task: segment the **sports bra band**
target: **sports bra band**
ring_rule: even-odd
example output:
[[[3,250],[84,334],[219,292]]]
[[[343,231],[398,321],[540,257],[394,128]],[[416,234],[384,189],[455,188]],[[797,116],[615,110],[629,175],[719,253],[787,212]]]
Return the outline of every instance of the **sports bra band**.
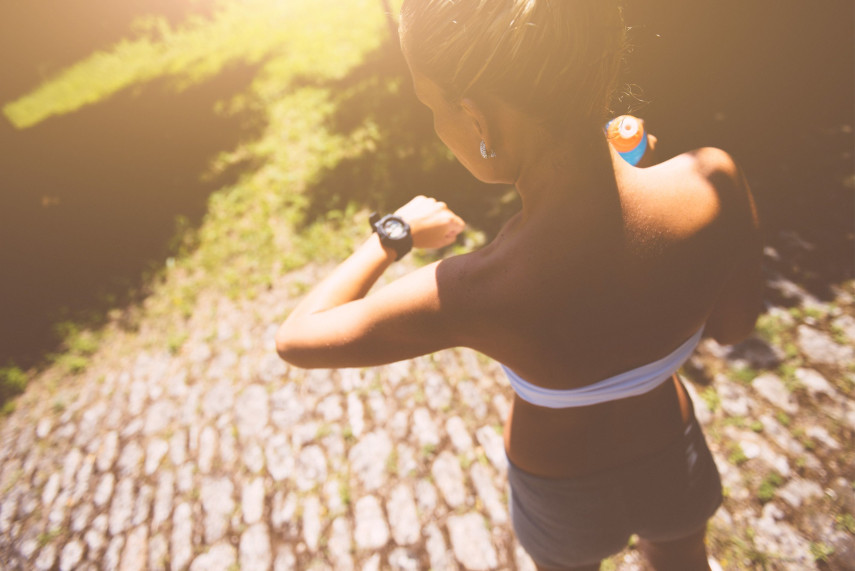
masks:
[[[502,365],[513,389],[522,399],[532,404],[548,408],[566,408],[592,405],[614,400],[640,395],[652,390],[671,377],[690,356],[700,341],[703,331],[702,326],[696,333],[668,355],[655,361],[586,386],[570,389],[557,390],[534,385],[526,381],[507,366]]]

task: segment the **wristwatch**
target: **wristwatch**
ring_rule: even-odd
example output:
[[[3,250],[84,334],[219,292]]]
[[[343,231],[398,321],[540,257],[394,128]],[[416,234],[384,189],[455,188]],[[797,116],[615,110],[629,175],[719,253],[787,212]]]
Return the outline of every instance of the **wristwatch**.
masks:
[[[413,241],[409,225],[401,217],[391,214],[381,217],[376,211],[370,215],[369,221],[373,229],[378,235],[383,246],[393,249],[397,255],[396,260],[400,260],[405,255],[412,249]]]

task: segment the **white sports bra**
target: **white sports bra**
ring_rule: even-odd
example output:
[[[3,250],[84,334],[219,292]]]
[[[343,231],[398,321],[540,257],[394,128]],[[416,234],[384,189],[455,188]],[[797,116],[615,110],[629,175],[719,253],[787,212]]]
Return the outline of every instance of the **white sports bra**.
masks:
[[[567,408],[592,405],[643,394],[652,390],[671,377],[690,356],[700,341],[704,329],[702,326],[695,334],[678,347],[673,352],[658,360],[586,386],[565,390],[550,389],[534,385],[526,381],[507,366],[502,365],[513,389],[522,399],[532,404],[548,408]]]

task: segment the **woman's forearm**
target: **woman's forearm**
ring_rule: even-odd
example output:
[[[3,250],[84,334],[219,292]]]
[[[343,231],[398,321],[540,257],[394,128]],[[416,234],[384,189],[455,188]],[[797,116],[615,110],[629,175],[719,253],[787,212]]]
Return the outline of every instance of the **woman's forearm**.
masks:
[[[392,314],[405,314],[408,307],[425,301],[424,297],[414,300],[403,297],[399,287],[397,295],[387,293],[384,298],[376,300],[370,311],[361,311],[370,300],[362,300],[382,274],[397,257],[397,252],[383,246],[378,235],[374,233],[300,302],[280,327],[276,336],[277,351],[282,358],[293,363],[310,363],[315,366],[324,361],[316,358],[319,353],[363,340],[376,323]],[[395,212],[410,225],[414,248],[439,248],[451,244],[464,226],[464,222],[443,203],[420,195]]]
[[[382,246],[378,235],[374,233],[328,276],[303,299],[284,322],[280,330],[288,328],[302,317],[341,305],[354,300],[363,298],[384,272],[395,261],[396,253]]]

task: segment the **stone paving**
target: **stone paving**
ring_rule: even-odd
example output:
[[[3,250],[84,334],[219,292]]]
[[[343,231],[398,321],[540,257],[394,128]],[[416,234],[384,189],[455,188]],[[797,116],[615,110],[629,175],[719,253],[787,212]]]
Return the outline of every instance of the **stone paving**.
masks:
[[[123,366],[95,363],[86,375],[53,391],[47,399],[23,399],[18,411],[3,422],[0,481],[0,549],[4,569],[279,569],[493,569],[499,567],[533,568],[526,555],[518,549],[509,526],[501,423],[509,405],[510,391],[497,366],[470,351],[451,351],[378,368],[307,371],[289,367],[275,355],[273,338],[277,324],[238,320],[243,311],[226,300],[218,300],[216,330],[206,339],[188,339],[180,353],[141,351]]]
[[[200,311],[187,324],[189,336],[177,353],[168,352],[158,329],[145,323],[131,333],[113,325],[112,340],[97,353],[85,373],[72,378],[45,377],[33,383],[14,413],[0,422],[0,559],[3,569],[186,569],[195,570],[380,569],[534,569],[512,534],[507,507],[506,463],[500,431],[512,394],[498,366],[472,351],[454,350],[375,368],[307,371],[288,367],[274,354],[272,309],[288,305],[285,285],[252,302],[238,303],[212,296],[200,298]],[[698,416],[711,432],[710,440],[725,483],[727,500],[712,526],[748,540],[773,569],[816,568],[818,537],[837,537],[837,554],[854,545],[852,532],[835,525],[834,513],[808,529],[798,512],[835,494],[837,504],[855,503],[852,469],[828,459],[849,449],[855,425],[855,398],[821,373],[823,360],[848,359],[851,383],[855,321],[839,310],[836,318],[851,344],[839,344],[808,323],[797,327],[798,350],[811,355],[793,375],[801,387],[794,392],[774,371],[764,372],[745,384],[718,373],[714,383],[717,406],[704,385],[691,385]],[[746,362],[756,367],[770,352],[779,363],[781,349],[766,345],[744,354],[706,342],[691,367],[713,373],[717,362]],[[784,419],[798,417],[812,398],[824,403],[829,422],[813,422],[796,436]],[[773,469],[782,477],[772,501],[756,501],[757,485],[748,475]],[[611,562],[621,569],[639,569],[638,554],[630,548]],[[724,568],[749,568],[757,560],[722,561]],[[726,556],[724,543],[711,542],[712,555]],[[734,454],[731,443],[740,442],[740,455]]]

